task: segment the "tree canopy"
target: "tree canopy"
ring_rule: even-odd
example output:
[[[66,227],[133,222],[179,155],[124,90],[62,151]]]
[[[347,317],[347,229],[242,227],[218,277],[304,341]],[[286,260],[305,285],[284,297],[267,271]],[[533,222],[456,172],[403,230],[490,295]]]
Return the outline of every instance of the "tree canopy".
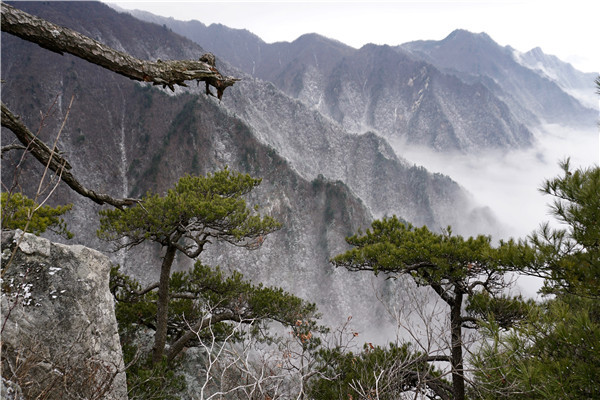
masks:
[[[393,276],[404,274],[411,276],[417,285],[430,287],[449,307],[451,335],[450,354],[443,357],[436,357],[435,361],[446,361],[450,363],[452,371],[452,389],[449,394],[443,385],[429,384],[429,388],[443,398],[447,397],[451,394],[454,400],[464,399],[465,394],[462,347],[462,327],[477,327],[477,319],[463,314],[463,303],[468,297],[483,293],[499,296],[506,286],[505,273],[512,271],[518,271],[535,261],[534,252],[523,242],[502,242],[496,247],[492,245],[490,236],[481,235],[465,239],[461,236],[453,235],[449,227],[444,233],[432,233],[427,227],[417,228],[403,222],[395,216],[374,221],[370,229],[364,235],[360,234],[347,238],[347,242],[354,247],[346,253],[336,256],[332,261],[335,266],[340,266],[352,271],[371,271],[376,274],[383,273]]]
[[[253,215],[254,210],[248,207],[243,197],[261,183],[261,179],[256,179],[246,174],[234,173],[227,168],[204,177],[189,175],[180,178],[176,185],[163,196],[149,193],[141,199],[140,203],[124,210],[110,209],[100,211],[101,218],[98,234],[100,238],[114,242],[117,248],[135,246],[147,240],[157,242],[164,246],[173,246],[191,258],[197,257],[211,239],[225,241],[235,245],[251,248],[260,246],[266,235],[278,229],[281,225],[270,216]],[[181,243],[181,239],[189,240]],[[125,242],[119,242],[123,238]]]
[[[524,310],[522,322],[517,326],[507,329],[493,317],[483,328],[484,338],[480,351],[473,358],[478,390],[473,392],[473,397],[485,399],[590,399],[600,397],[600,259],[599,247],[600,239],[600,168],[596,166],[571,170],[569,160],[561,163],[562,175],[545,181],[540,191],[555,198],[549,210],[563,226],[553,229],[548,222],[530,237],[531,245],[535,250],[539,263],[528,268],[523,272],[546,279],[543,292],[553,296],[535,304],[529,303]]]
[[[72,204],[54,207],[38,204],[33,200],[22,194],[17,192],[13,193],[5,192],[1,192],[1,225],[2,229],[21,229],[24,231],[39,235],[48,230],[52,231],[69,239],[73,237],[72,233],[68,231],[65,221],[60,217],[72,208]]]
[[[538,231],[531,235],[530,241],[538,249],[540,257],[544,260],[541,268],[532,268],[530,273],[546,279],[546,290],[553,292],[560,289],[569,292],[589,296],[600,297],[600,168],[596,166],[591,168],[571,170],[569,159],[560,163],[563,175],[545,181],[539,191],[553,197],[553,202],[550,208],[551,213],[562,226],[552,229],[549,223],[544,223]]]
[[[258,249],[262,244],[266,235],[280,228],[280,224],[270,216],[261,216],[256,214],[256,210],[248,207],[243,196],[260,184],[261,180],[253,178],[247,174],[235,173],[226,168],[213,174],[209,173],[205,177],[188,175],[180,178],[176,185],[163,196],[149,193],[133,206],[125,209],[112,209],[100,211],[100,228],[97,235],[103,239],[113,241],[116,248],[129,248],[147,241],[151,241],[161,244],[165,249],[160,271],[160,279],[158,283],[157,322],[153,358],[155,364],[161,361],[167,339],[168,311],[170,292],[169,284],[172,266],[177,250],[191,258],[197,258],[202,252],[206,244],[216,241],[224,241],[234,245],[251,249]]]

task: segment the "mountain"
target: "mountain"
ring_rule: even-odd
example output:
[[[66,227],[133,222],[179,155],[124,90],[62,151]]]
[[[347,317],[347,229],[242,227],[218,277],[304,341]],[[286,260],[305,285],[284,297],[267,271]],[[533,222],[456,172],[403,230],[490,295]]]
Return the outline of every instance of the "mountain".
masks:
[[[372,130],[384,137],[427,146],[439,150],[470,150],[492,147],[521,147],[531,143],[531,134],[514,120],[504,105],[497,101],[480,85],[466,85],[454,77],[445,75],[425,63],[417,62],[387,46],[367,45],[351,54],[339,58],[337,62],[326,62],[313,51],[313,57],[295,57],[269,78],[282,90],[332,118],[348,131],[356,133]],[[301,37],[290,45],[296,47],[302,46],[306,49],[317,47],[317,39],[324,40],[320,37],[314,36],[310,38]],[[312,51],[306,50],[294,53],[302,55]]]
[[[533,143],[533,135],[511,112],[508,107],[480,83],[466,83],[450,75],[443,74],[432,65],[419,61],[388,46],[367,45],[358,50],[316,34],[303,35],[291,43],[283,42],[267,44],[248,31],[228,28],[218,25],[206,26],[196,21],[183,22],[154,16],[146,12],[132,11],[132,15],[162,24],[191,39],[253,76],[272,82],[284,92],[333,119],[349,132],[362,133],[371,130],[388,139],[423,145],[442,151],[475,151],[479,149],[527,147]]]
[[[515,60],[526,67],[534,71],[543,77],[556,83],[564,91],[580,101],[583,105],[589,108],[597,109],[598,105],[598,99],[594,89],[593,83],[597,76],[597,73],[583,73],[574,68],[571,64],[563,62],[555,56],[544,53],[541,48],[537,47],[525,53],[514,51]]]
[[[283,42],[268,44],[246,30],[233,29],[218,25],[206,26],[196,21],[181,22],[138,11],[129,11],[137,17],[160,23],[200,44],[253,76],[273,82],[280,89],[340,123],[350,132],[361,133],[370,130],[390,140],[422,145],[442,151],[457,150],[469,152],[493,149],[529,148],[536,142],[531,131],[538,131],[543,124],[549,123],[575,127],[589,127],[595,123],[597,112],[593,74],[583,74],[552,56],[544,55],[544,62],[537,59],[542,53],[535,49],[522,55],[508,46],[502,48],[485,33],[477,34],[457,29],[442,41],[416,41],[392,48],[400,55],[391,57],[389,47],[369,45],[357,50],[336,41],[314,34],[304,35],[291,43]]]
[[[208,26],[197,20],[184,21],[158,16],[148,12],[139,10],[120,10],[117,6],[116,9],[134,16],[142,20],[165,26],[177,33],[192,40],[224,60],[233,66],[257,78],[275,83],[272,78],[283,73],[289,68],[293,69],[302,68],[302,63],[297,60],[314,61],[321,63],[320,67],[330,71],[337,59],[351,54],[355,49],[340,42],[326,38],[316,34],[304,34],[292,43],[282,42],[268,44],[254,34],[244,29],[233,29],[221,24],[212,24]]]
[[[449,224],[464,232],[484,228],[470,199],[459,186],[446,176],[430,173],[399,158],[385,140],[374,134],[350,135],[337,124],[301,102],[288,97],[268,82],[243,80],[230,93],[230,110],[253,127],[257,139],[270,146],[290,162],[290,166],[306,179],[312,179],[321,174],[332,180],[341,180],[358,196],[376,217],[397,214],[416,224],[437,227]]]
[[[67,117],[58,145],[72,165],[75,176],[89,187],[117,196],[140,195],[148,190],[162,194],[184,173],[206,173],[226,166],[264,179],[249,201],[283,222],[285,228],[269,237],[261,249],[250,253],[227,245],[212,245],[202,256],[203,263],[239,270],[252,280],[281,287],[316,303],[330,324],[354,314],[354,321],[373,334],[386,326],[385,312],[376,298],[376,290],[392,290],[394,283],[377,280],[369,275],[331,269],[327,259],[347,248],[344,237],[368,226],[373,216],[396,214],[419,225],[426,223],[434,229],[451,224],[459,231],[480,230],[490,233],[498,224],[487,209],[475,206],[467,193],[447,176],[432,174],[399,158],[384,139],[372,133],[349,134],[336,122],[279,90],[272,84],[243,74],[219,59],[218,68],[244,79],[226,91],[222,102],[205,95],[202,88],[177,89],[175,93],[129,80],[69,55],[61,56],[2,32],[2,56],[3,102],[35,132],[41,126],[40,137],[51,144]],[[162,26],[144,22],[95,2],[18,2],[16,7],[99,40],[110,46],[144,59],[195,59],[206,50]],[[100,207],[59,185],[50,198],[50,204],[74,203],[66,221],[76,236],[75,242],[108,252],[111,247],[95,238]],[[114,261],[120,263],[125,271],[147,283],[157,278],[160,249],[149,244],[125,253],[111,254]],[[20,175],[15,174],[20,155],[7,155],[2,162],[2,184],[18,179],[18,185],[30,195],[34,194],[42,171],[31,158],[20,164]],[[2,141],[9,144],[14,136],[3,128]],[[191,261],[179,258],[178,269],[188,268]]]
[[[398,48],[399,51],[408,51],[414,56],[430,63],[445,72],[457,76],[467,82],[478,82],[485,86],[496,96],[508,105],[511,111],[522,121],[528,125],[543,122],[570,125],[588,125],[597,118],[597,111],[578,100],[563,90],[556,80],[550,79],[549,75],[540,73],[539,69],[531,67],[538,51],[534,51],[530,54],[520,57],[516,51],[509,46],[501,47],[485,33],[476,34],[463,30],[456,30],[442,41],[418,41],[407,43]],[[590,94],[594,93],[593,77],[587,84]],[[577,78],[577,88],[581,88],[581,79]],[[579,75],[574,71],[568,71],[573,75]]]

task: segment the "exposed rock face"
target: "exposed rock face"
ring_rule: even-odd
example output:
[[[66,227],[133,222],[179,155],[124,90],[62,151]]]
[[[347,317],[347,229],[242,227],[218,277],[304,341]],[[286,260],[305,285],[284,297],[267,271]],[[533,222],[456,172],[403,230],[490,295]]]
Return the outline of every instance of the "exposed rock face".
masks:
[[[229,89],[221,102],[205,95],[203,86],[171,91],[142,85],[74,57],[56,55],[33,44],[2,33],[2,61],[3,93],[7,106],[33,130],[40,126],[39,113],[50,109],[55,100],[52,118],[46,118],[39,138],[51,144],[62,123],[72,94],[76,96],[60,139],[60,146],[79,180],[92,188],[116,196],[141,196],[147,192],[164,193],[185,173],[203,174],[226,166],[264,180],[248,202],[262,206],[260,211],[281,221],[285,228],[269,237],[262,248],[254,252],[213,244],[202,255],[203,263],[238,270],[251,281],[277,286],[317,304],[327,323],[336,326],[351,314],[358,330],[379,335],[390,322],[373,289],[392,283],[370,283],[372,276],[333,269],[327,260],[348,248],[343,238],[369,226],[371,218],[395,214],[418,226],[426,224],[434,229],[452,224],[457,233],[490,232],[491,222],[482,225],[469,195],[448,177],[428,173],[423,168],[413,167],[396,155],[385,139],[370,132],[362,135],[346,133],[338,123],[279,91],[273,84],[244,76],[218,60],[219,70],[244,79]],[[22,2],[18,8],[92,37],[143,59],[193,59],[207,51],[164,28],[115,12],[100,2],[50,3]],[[73,210],[65,218],[78,243],[106,252],[112,247],[96,238],[99,206],[60,186],[50,198],[51,205],[73,203]],[[156,282],[161,248],[146,246],[112,255],[125,272],[146,284]],[[34,195],[41,172],[34,160],[26,159],[19,180],[26,194]],[[12,182],[11,172],[21,156],[9,154],[2,161],[2,181]],[[177,271],[187,268],[192,262],[182,257],[177,260]],[[14,136],[4,128],[1,140],[12,141]]]
[[[589,93],[593,94],[593,75],[587,78],[580,72],[569,69],[559,61],[552,60],[535,51],[522,56],[512,48],[500,46],[484,33],[476,34],[463,30],[457,30],[441,41],[420,41],[407,43],[397,50],[409,51],[412,56],[422,59],[448,74],[454,75],[463,81],[477,83],[485,87],[499,99],[506,104],[511,112],[529,126],[535,126],[536,121],[563,124],[570,126],[588,126],[597,119],[596,107],[583,104],[574,96],[578,91],[570,90],[575,82],[588,79],[587,84],[575,83],[579,88],[583,85]],[[551,76],[558,68],[562,69],[560,75],[566,78],[572,84],[563,83]]]
[[[336,41],[314,34],[303,35],[291,43],[283,42],[268,44],[249,32],[216,25],[207,27],[196,21],[182,22],[135,11],[131,13],[140,18],[162,24],[191,39],[254,77],[272,82],[283,92],[336,121],[346,132],[357,133],[374,132],[383,137],[429,147],[441,151],[478,151],[488,149],[524,148],[533,144],[533,136],[524,122],[529,122],[510,109],[500,96],[476,80],[463,80],[446,72],[433,61],[397,48],[369,44],[357,50]],[[476,65],[477,61],[470,57],[471,64]]]
[[[112,295],[109,290],[109,276],[111,264],[107,257],[95,250],[79,245],[70,246],[53,243],[48,240],[18,230],[2,233],[2,374],[4,379],[19,385],[25,398],[34,398],[50,388],[47,399],[127,399],[127,389]]]

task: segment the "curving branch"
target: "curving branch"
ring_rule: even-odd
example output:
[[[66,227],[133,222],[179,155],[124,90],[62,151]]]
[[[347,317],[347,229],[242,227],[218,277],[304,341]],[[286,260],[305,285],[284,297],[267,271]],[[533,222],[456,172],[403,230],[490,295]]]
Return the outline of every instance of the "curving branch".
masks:
[[[60,54],[68,53],[134,80],[148,82],[175,90],[174,85],[187,86],[185,82],[189,80],[204,81],[207,86],[207,94],[211,94],[208,85],[214,86],[217,90],[217,96],[220,100],[225,89],[241,79],[221,75],[215,67],[213,54],[204,54],[198,61],[186,60],[147,61],[138,59],[126,53],[118,51],[73,30],[52,23],[24,12],[5,3],[1,3],[1,30]]]
[[[3,158],[4,153],[14,150],[25,150],[26,148],[25,146],[18,144],[9,144],[11,145],[2,146],[0,150]]]
[[[18,116],[15,116],[2,102],[1,107],[1,125],[11,130],[17,138],[43,166],[48,165],[49,169],[56,173],[69,187],[79,194],[90,199],[99,204],[109,204],[119,208],[128,205],[132,205],[140,200],[130,198],[118,199],[105,194],[99,193],[84,187],[74,176],[70,171],[72,168],[66,159],[60,155],[58,149],[51,150],[44,142],[40,140],[23,124]]]
[[[199,332],[212,325],[220,322],[227,321],[238,322],[242,323],[245,321],[250,324],[251,320],[245,320],[241,315],[229,311],[228,311],[214,315],[210,315],[209,317],[203,318],[195,324],[172,344],[170,345],[166,355],[167,359],[171,362],[184,349],[187,343],[198,336]]]

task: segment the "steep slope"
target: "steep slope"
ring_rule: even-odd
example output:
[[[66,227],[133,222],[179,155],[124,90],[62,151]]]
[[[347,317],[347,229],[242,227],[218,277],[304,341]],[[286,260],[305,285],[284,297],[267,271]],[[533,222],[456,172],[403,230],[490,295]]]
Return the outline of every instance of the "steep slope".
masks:
[[[509,47],[501,47],[485,33],[476,34],[463,30],[457,30],[441,41],[418,41],[405,44],[400,48],[434,65],[444,71],[455,75],[466,81],[473,82],[480,82],[508,105],[513,113],[529,124],[540,122],[580,125],[587,125],[597,116],[597,112],[584,106],[578,101],[566,93],[553,81],[518,62],[515,58],[513,49]],[[593,92],[593,80],[589,87]]]
[[[516,148],[529,145],[532,141],[531,133],[513,117],[504,104],[497,100],[484,86],[465,84],[454,77],[442,74],[430,65],[415,61],[387,46],[367,45],[352,56],[343,60],[329,78],[325,91],[327,112],[349,129],[358,130],[369,127],[387,137],[405,140],[410,143],[425,145],[438,150],[479,150],[489,148]]]
[[[234,113],[248,123],[261,141],[274,148],[289,161],[291,166],[308,180],[321,174],[329,179],[343,181],[362,199],[375,217],[396,214],[417,225],[425,224],[435,229],[452,224],[461,232],[481,231],[487,223],[480,219],[471,200],[458,185],[446,176],[430,174],[422,168],[411,166],[397,156],[386,140],[375,134],[349,135],[337,124],[299,101],[290,99],[269,83],[244,80],[231,91],[231,101],[226,104]]]
[[[40,111],[45,112],[56,101],[51,117],[46,118],[40,136],[48,142],[52,142],[67,111],[67,106],[72,94],[76,97],[58,145],[73,165],[75,175],[88,186],[118,196],[145,193],[148,189],[161,194],[185,173],[204,173],[226,166],[263,178],[263,182],[250,201],[283,222],[285,228],[268,238],[262,250],[251,253],[238,251],[227,246],[213,246],[202,258],[207,264],[238,269],[253,280],[280,286],[317,303],[328,319],[352,314],[351,297],[342,288],[376,302],[367,277],[347,274],[331,269],[327,259],[345,248],[344,237],[368,225],[371,217],[361,201],[354,196],[344,184],[320,180],[312,182],[299,176],[275,150],[258,142],[244,122],[232,116],[214,98],[182,93],[174,96],[158,88],[146,87],[70,56],[60,56],[8,35],[2,34],[2,59],[3,101],[34,130],[40,125]],[[140,35],[140,42],[126,33],[122,41],[112,41],[111,45],[129,51],[143,53],[139,43],[153,36],[175,50],[171,58],[201,53],[202,49],[176,36],[162,33],[162,29],[115,13],[102,3],[69,3],[68,14],[61,14],[58,8],[64,4],[20,3],[22,9],[51,20],[56,15],[59,23],[96,37],[110,37],[113,24],[121,27],[125,21]],[[98,206],[61,186],[52,195],[50,203],[74,202],[73,211],[67,216],[67,222],[76,235],[75,241],[105,251],[111,247],[95,238],[98,221]],[[156,262],[161,250],[149,244],[131,252],[111,255],[127,271],[147,283],[157,278]],[[35,161],[29,159],[22,166],[19,183],[30,196],[35,192],[41,172]],[[19,154],[5,157],[2,162],[2,183],[12,182],[15,163],[19,162]],[[8,143],[13,140],[12,135],[3,128],[1,141]],[[179,260],[179,268],[185,268],[191,263],[187,260]],[[87,15],[95,15],[100,23],[88,20]],[[146,55],[151,59],[156,56],[149,49]],[[377,320],[364,320],[365,327]]]
[[[362,133],[371,130],[385,137],[431,147],[438,150],[474,150],[496,148],[518,148],[532,145],[533,138],[530,132],[512,112],[481,83],[470,84],[441,73],[433,66],[413,59],[387,46],[367,45],[358,51],[339,42],[314,34],[304,35],[290,43],[284,42],[267,44],[248,31],[231,29],[220,25],[206,26],[196,21],[184,22],[154,16],[137,10],[133,14],[141,18],[160,23],[208,48],[251,75],[272,82],[284,92],[337,121],[347,132]]]
[[[397,213],[419,224],[429,223],[434,229],[455,221],[477,221],[489,228],[488,214],[473,209],[470,199],[456,183],[441,175],[432,175],[421,168],[407,166],[396,157],[384,140],[372,134],[358,136],[345,134],[339,126],[303,104],[286,96],[271,84],[247,78],[227,91],[222,103],[201,93],[201,87],[171,92],[137,83],[70,56],[61,56],[2,33],[2,62],[3,100],[33,130],[40,126],[40,111],[45,112],[56,101],[52,114],[44,120],[40,135],[47,142],[53,142],[73,95],[74,102],[59,142],[60,147],[73,166],[75,175],[88,186],[118,196],[145,193],[148,189],[162,193],[184,173],[204,173],[226,166],[263,178],[263,182],[250,201],[284,222],[284,229],[270,236],[261,250],[249,253],[221,245],[212,246],[201,258],[205,263],[238,269],[253,280],[280,286],[317,303],[330,322],[352,315],[365,327],[381,325],[384,311],[373,304],[379,304],[373,291],[389,282],[372,281],[370,276],[333,270],[328,263],[329,258],[345,249],[344,237],[368,225],[371,218],[369,208],[381,214]],[[196,58],[205,50],[159,25],[149,24],[115,12],[101,3],[23,3],[16,4],[23,10],[71,28],[143,58]],[[50,200],[55,203],[73,202],[75,206],[67,221],[80,243],[102,250],[110,248],[95,237],[98,207],[60,186]],[[148,282],[156,278],[159,248],[146,246],[127,253],[112,255],[127,271]],[[40,173],[36,163],[29,159],[22,167],[19,183],[30,195],[36,189]],[[18,155],[8,156],[2,162],[2,182],[11,182]],[[11,133],[2,130],[3,144],[12,141]],[[178,268],[186,268],[190,262],[181,258]],[[358,297],[364,306],[355,305]]]
[[[598,105],[598,98],[595,92],[595,88],[593,83],[597,76],[597,73],[586,73],[576,70],[571,64],[563,62],[555,56],[549,55],[544,53],[541,48],[537,47],[525,53],[514,51],[514,56],[516,61],[541,75],[541,76],[554,82],[559,86],[567,93],[579,100],[583,105],[589,108],[597,109]]]
[[[419,172],[397,157],[387,143],[371,133],[354,137],[347,134],[348,128],[354,133],[362,133],[371,129],[354,130],[354,116],[348,116],[344,124],[338,124],[323,115],[330,115],[328,103],[336,101],[327,97],[328,85],[324,72],[341,80],[337,72],[339,61],[351,56],[359,66],[361,61],[357,51],[339,42],[313,34],[304,35],[292,43],[266,44],[247,31],[231,29],[220,25],[206,26],[196,21],[183,22],[137,11],[133,14],[166,26],[204,44],[217,54],[230,54],[236,60],[250,54],[256,76],[268,77],[277,74],[280,87],[286,92],[295,92],[301,101],[293,101],[274,86],[248,76],[233,87],[223,105],[250,125],[254,135],[264,143],[276,149],[297,171],[310,180],[321,174],[330,179],[343,181],[362,199],[375,216],[397,214],[418,225],[426,224],[435,228],[452,225],[461,232],[470,233],[485,231],[491,217],[488,211],[476,210],[471,200],[456,184],[446,177]],[[463,131],[457,132],[461,139],[449,140],[444,131],[438,135],[436,131],[440,117],[436,113],[441,107],[425,108],[411,124],[430,130],[421,137],[412,135],[416,143],[436,143],[441,149],[469,142]],[[497,138],[499,147],[507,140],[519,141],[519,127],[512,127],[516,134],[509,138]],[[473,135],[475,142],[495,140],[484,135]],[[355,76],[348,74],[343,84],[356,85]],[[387,46],[384,52],[395,60],[398,54]],[[374,95],[389,114],[393,112],[385,101]],[[312,108],[310,102],[321,102],[325,111]],[[494,127],[498,121],[490,118],[483,123]],[[451,107],[445,107],[451,115],[457,112]],[[239,71],[229,73],[241,76]],[[371,63],[377,66],[377,59]]]

